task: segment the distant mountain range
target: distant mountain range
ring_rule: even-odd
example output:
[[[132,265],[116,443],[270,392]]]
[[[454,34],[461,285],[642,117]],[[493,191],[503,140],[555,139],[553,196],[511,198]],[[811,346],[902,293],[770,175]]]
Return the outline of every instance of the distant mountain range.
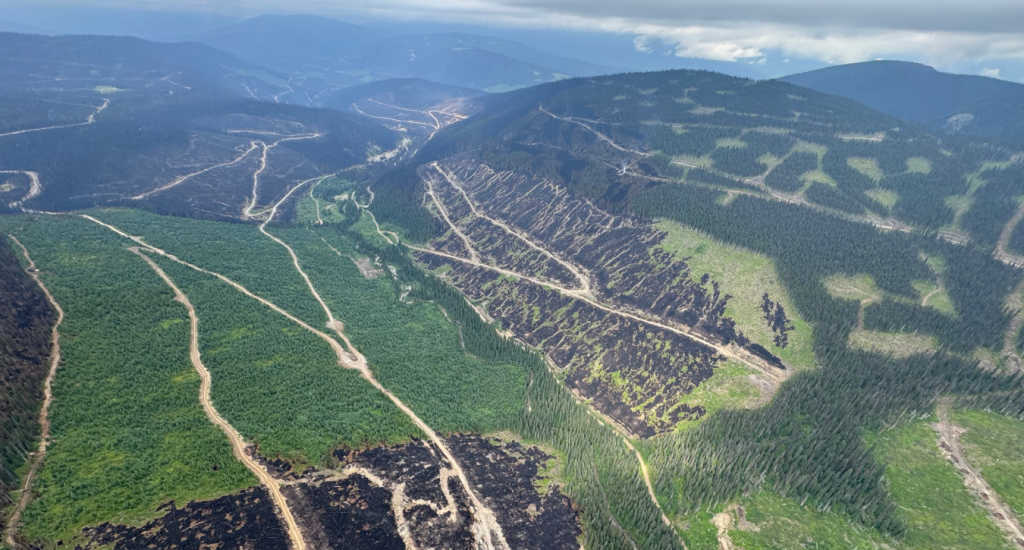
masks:
[[[784,77],[780,80],[819,91],[847,97],[861,102],[875,109],[904,119],[923,123],[931,127],[953,133],[994,134],[1024,134],[1024,85],[982,76],[944,73],[926,65],[899,61],[874,61],[825,68]]]
[[[303,92],[287,99],[313,104],[325,97],[325,92],[335,88],[390,78],[421,78],[451,85],[489,91],[505,91],[574,76],[589,76],[614,72],[619,70],[540,51],[521,43],[492,37],[458,33],[395,35],[387,30],[351,24],[323,17],[302,15],[288,16],[264,15],[222,28],[202,33],[187,38],[225,51],[252,62],[291,74],[295,85]]]

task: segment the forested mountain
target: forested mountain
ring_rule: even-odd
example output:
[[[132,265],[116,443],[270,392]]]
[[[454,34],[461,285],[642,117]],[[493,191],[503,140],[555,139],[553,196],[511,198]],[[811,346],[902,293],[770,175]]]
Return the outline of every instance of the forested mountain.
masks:
[[[27,101],[44,94],[107,93],[123,90],[138,92],[169,94],[192,88],[231,94],[250,96],[249,89],[267,99],[287,89],[279,75],[215,49],[195,43],[166,44],[147,41],[131,37],[93,36],[47,36],[10,33],[0,33],[0,70],[6,76],[0,84],[0,94],[19,95]],[[64,83],[69,80],[76,82],[75,88],[70,89]]]
[[[7,507],[20,496],[18,492],[19,470],[34,450],[33,441],[39,429],[38,413],[43,397],[43,382],[48,370],[47,358],[50,352],[50,328],[55,321],[56,314],[39,288],[22,267],[17,255],[22,251],[14,249],[7,239],[0,241],[0,375],[5,391],[0,394],[0,439],[3,443],[0,470],[0,506]]]
[[[372,28],[314,16],[270,16],[264,15],[224,28],[195,36],[190,39],[224,50],[254,63],[287,73],[295,93],[281,97],[286,101],[309,105],[321,105],[338,88],[379,80],[415,77],[456,86],[492,91],[505,91],[574,76],[584,76],[612,72],[612,69],[540,51],[520,43],[485,36],[451,33],[405,35],[396,36],[386,28]]]
[[[596,65],[577,60],[540,51],[521,43],[485,36],[457,33],[439,33],[435,34],[405,35],[386,39],[364,47],[362,53],[362,63],[367,67],[375,67],[384,72],[399,68],[405,71],[424,71],[429,69],[417,67],[428,59],[444,52],[472,49],[487,51],[544,69],[543,82],[553,80],[551,73],[555,72],[567,75],[580,76],[588,76],[618,72],[611,68]]]
[[[293,177],[312,178],[365,162],[367,158],[395,148],[401,137],[362,116],[254,100],[287,90],[287,85],[272,73],[200,44],[161,44],[120,37],[50,37],[2,34],[0,41],[4,54],[1,68],[8,76],[0,84],[0,169],[6,176],[2,196],[5,209],[67,210],[101,204],[131,205],[187,215],[242,218],[254,208],[279,200],[290,187]],[[260,196],[254,195],[252,168],[268,165],[261,175],[264,181]],[[278,174],[276,157],[289,160]],[[69,79],[79,84],[68,89]]]
[[[922,123],[949,133],[994,135],[1005,134],[1022,135],[1024,131],[1024,85],[983,76],[944,73],[926,65],[899,61],[872,61],[862,63],[834,66],[784,77],[780,80],[819,91],[851,98],[880,111],[897,117]]]
[[[1017,324],[1011,324],[1021,275],[972,221],[995,216],[994,229],[1017,225],[1012,205],[996,210],[984,203],[988,191],[1005,198],[1020,192],[1001,189],[1020,165],[1012,151],[981,141],[937,135],[849,100],[775,81],[755,82],[702,72],[674,71],[572,80],[480,99],[482,112],[441,132],[416,155],[420,178],[383,177],[373,189],[390,199],[375,201],[377,218],[406,228],[408,237],[430,243],[414,249],[418,259],[445,276],[509,330],[545,351],[565,384],[630,432],[649,435],[705,416],[685,390],[677,393],[637,338],[592,312],[572,276],[533,260],[525,266],[512,242],[528,238],[594,280],[593,297],[678,327],[713,352],[707,357],[664,334],[649,331],[646,338],[683,355],[669,360],[684,367],[688,385],[714,384],[724,356],[771,374],[781,341],[750,340],[733,317],[716,315],[719,284],[694,273],[709,295],[681,280],[662,279],[659,269],[688,273],[687,260],[676,266],[657,255],[671,240],[649,221],[670,219],[718,240],[771,258],[796,311],[812,324],[816,369],[791,377],[765,408],[717,413],[695,428],[655,437],[648,448],[666,513],[682,517],[763,489],[826,509],[844,510],[851,518],[898,539],[909,527],[883,480],[883,469],[858,434],[930,410],[939,394],[976,395],[1019,387],[1022,380],[975,368],[975,358],[996,356],[1014,372]],[[882,351],[865,341],[924,334],[934,342],[921,353]],[[952,307],[941,314],[916,288],[937,278]],[[853,301],[844,281],[858,275],[870,281],[869,298]],[[535,281],[507,280],[499,268],[532,275]],[[934,237],[940,228],[945,239],[964,242],[961,226],[973,237],[966,246]],[[506,242],[496,236],[506,224],[514,229]],[[765,315],[771,322],[775,311],[766,295]],[[596,319],[591,324],[562,324],[567,319]],[[533,290],[542,283],[556,290]]]
[[[1024,271],[1024,157],[1013,141],[947,134],[845,98],[780,81],[753,81],[705,71],[672,71],[566,78],[522,46],[459,35],[402,37],[375,51],[380,36],[320,18],[259,18],[210,36],[240,55],[254,39],[274,70],[195,44],[154,44],[126,38],[1,36],[0,137],[0,364],[11,391],[0,402],[4,491],[24,482],[25,498],[5,508],[9,547],[385,548],[659,550],[730,548],[1004,549],[1024,545],[1016,536],[1024,506],[1018,475],[1024,466]],[[52,400],[36,413],[46,359],[54,366]],[[421,77],[382,79],[356,62],[374,54],[378,68]],[[60,337],[60,356],[46,346],[51,330]],[[548,81],[505,93],[483,92]]]

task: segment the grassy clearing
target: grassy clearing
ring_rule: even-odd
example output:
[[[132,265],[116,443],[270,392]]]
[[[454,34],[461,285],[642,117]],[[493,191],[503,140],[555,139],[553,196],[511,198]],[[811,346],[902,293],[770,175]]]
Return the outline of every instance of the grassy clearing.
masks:
[[[805,184],[804,190],[815,182],[819,182],[825,184],[835,187],[837,185],[834,179],[826,173],[820,169],[804,173],[799,177]]]
[[[723,292],[732,295],[725,314],[734,319],[738,328],[750,339],[761,344],[776,354],[790,367],[799,370],[813,367],[814,359],[811,343],[811,326],[803,320],[791,302],[779,280],[772,260],[742,249],[717,242],[677,223],[663,220],[657,223],[657,228],[668,234],[661,244],[662,248],[680,257],[687,257],[693,279],[698,280],[706,273],[721,285]],[[763,317],[761,306],[763,295],[767,292],[772,300],[782,304],[795,327],[789,334],[789,344],[784,350],[774,346],[772,333]]]
[[[1010,507],[1016,514],[1024,522],[1024,423],[1008,417],[992,413],[976,411],[955,411],[952,418],[953,424],[967,429],[960,439],[970,464],[978,469],[989,484]]]
[[[818,511],[809,506],[802,507],[795,501],[768,491],[758,491],[740,500],[738,504],[744,508],[746,523],[740,523],[736,509],[731,510],[733,517],[733,529],[729,530],[730,537],[736,546],[745,550],[766,550],[807,548],[862,550],[894,547],[895,543],[870,528],[850,522],[846,516],[831,512]]]
[[[792,151],[795,152],[810,152],[819,156],[819,167],[820,169],[820,159],[824,156],[828,149],[826,146],[802,141],[798,141]]]
[[[682,155],[673,157],[673,163],[682,164],[686,166],[693,166],[705,168],[710,168],[713,166],[713,162],[709,155],[698,157],[687,155]]]
[[[82,526],[108,521],[137,524],[159,515],[155,508],[171,500],[181,503],[225,495],[255,484],[255,478],[234,458],[226,437],[204,416],[198,400],[199,380],[188,357],[189,325],[186,309],[173,300],[173,293],[144,262],[126,249],[127,243],[109,231],[79,218],[49,216],[34,218],[0,216],[0,232],[14,234],[28,247],[42,272],[46,284],[67,313],[60,331],[63,363],[55,379],[52,409],[52,443],[35,487],[38,496],[26,510],[24,532],[30,539],[69,540]]]
[[[867,196],[877,201],[888,208],[893,208],[899,197],[897,193],[892,191],[879,189],[873,189],[866,192]]]
[[[899,514],[907,524],[908,529],[903,543],[910,548],[981,550],[1008,548],[1003,535],[989,519],[986,512],[964,486],[963,481],[953,465],[942,456],[937,445],[937,434],[930,428],[933,417],[928,420],[920,420],[880,434],[868,434],[868,444],[874,444],[879,458],[887,464],[885,475],[894,498],[899,505]]]
[[[973,199],[969,196],[965,195],[957,195],[944,198],[944,202],[950,209],[954,211],[954,219],[950,226],[953,230],[958,230],[960,221],[962,217],[970,208],[973,203]]]
[[[848,341],[850,347],[863,350],[889,354],[895,357],[906,357],[916,354],[934,352],[938,346],[937,338],[931,336],[908,333],[892,333],[862,330],[855,330],[850,333]]]
[[[108,94],[112,94],[125,91],[119,88],[111,86],[95,86],[94,91],[104,95]]]
[[[783,158],[776,157],[770,153],[766,153],[766,154],[759,158],[757,161],[764,165],[770,170],[774,168],[783,162]]]
[[[846,159],[847,165],[877,182],[880,181],[884,174],[879,165],[876,159],[863,157],[849,157]]]
[[[753,383],[751,377],[756,375],[757,371],[730,359],[715,369],[715,375],[699,386],[685,399],[685,403],[690,406],[704,406],[709,415],[719,410],[724,409],[753,408],[764,401],[761,390]],[[690,429],[700,424],[697,422],[680,422],[676,428],[681,431]]]
[[[825,279],[824,285],[829,294],[837,298],[860,301],[867,300],[876,301],[882,298],[883,292],[877,288],[873,279],[870,275],[863,274],[854,276],[835,276]]]
[[[922,157],[911,157],[906,160],[907,166],[907,172],[927,174],[931,172],[932,168],[931,162],[927,159]]]
[[[956,315],[955,308],[948,294],[943,288],[933,293],[938,287],[935,281],[918,281],[913,281],[912,284],[921,297],[922,301],[927,297],[927,306],[948,315]]]

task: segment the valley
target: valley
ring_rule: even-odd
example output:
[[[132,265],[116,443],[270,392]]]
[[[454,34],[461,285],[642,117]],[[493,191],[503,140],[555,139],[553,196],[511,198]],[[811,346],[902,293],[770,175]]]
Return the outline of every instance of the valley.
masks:
[[[892,550],[1024,548],[1020,438],[1024,413],[1021,155],[1011,141],[940,133],[849,100],[776,80],[753,81],[695,69],[619,74],[506,41],[458,33],[382,37],[370,28],[284,15],[291,24],[350,31],[346,44],[261,18],[195,37],[208,46],[113,37],[35,36],[20,42],[0,32],[0,72],[17,77],[0,84],[0,226],[0,368],[9,391],[0,396],[0,432],[5,440],[0,476],[5,548],[139,548],[650,549],[888,548]],[[251,42],[253,33],[284,36],[277,51]]]

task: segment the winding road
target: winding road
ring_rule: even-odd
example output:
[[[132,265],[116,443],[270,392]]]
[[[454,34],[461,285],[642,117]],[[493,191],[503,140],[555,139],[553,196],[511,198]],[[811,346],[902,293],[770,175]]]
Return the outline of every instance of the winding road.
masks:
[[[97,107],[92,107],[96,110],[89,115],[85,122],[63,125],[59,125],[37,128],[26,129],[4,133],[0,134],[0,137],[10,136],[49,130],[76,127],[93,124],[97,115],[108,107],[110,100],[108,99],[103,99],[103,104]]]
[[[250,142],[250,147],[235,159],[222,163],[213,165],[198,171],[188,174],[180,176],[171,182],[141,194],[131,197],[132,200],[140,200],[177,186],[191,178],[219,168],[227,167],[236,164],[246,158],[250,153],[258,148],[261,142],[255,141]]]
[[[22,198],[17,201],[12,202],[7,205],[11,208],[18,208],[25,212],[24,203],[32,199],[41,194],[42,188],[38,173],[33,171],[7,170],[1,170],[0,174],[24,174],[30,178],[30,189]]]
[[[39,415],[40,433],[39,446],[32,460],[22,485],[21,494],[5,528],[5,543],[12,548],[20,548],[14,538],[21,517],[31,497],[32,484],[44,460],[49,443],[50,435],[49,409],[53,398],[52,385],[61,360],[59,328],[64,318],[64,311],[40,278],[37,268],[26,247],[12,235],[7,236],[20,247],[24,257],[29,264],[26,271],[35,281],[57,313],[57,318],[52,329],[49,371],[44,382],[44,397]]]

